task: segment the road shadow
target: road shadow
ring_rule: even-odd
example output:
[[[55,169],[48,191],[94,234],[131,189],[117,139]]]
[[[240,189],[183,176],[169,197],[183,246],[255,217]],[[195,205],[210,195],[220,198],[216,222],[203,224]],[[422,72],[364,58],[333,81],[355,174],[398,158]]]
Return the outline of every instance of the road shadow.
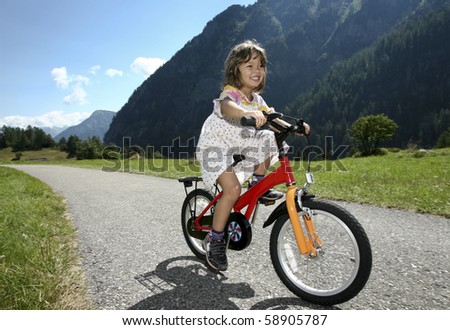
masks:
[[[229,310],[235,310],[240,308],[229,299],[232,298],[248,299],[254,296],[255,292],[247,283],[225,283],[226,277],[221,273],[217,274],[211,273],[201,261],[194,257],[177,257],[163,261],[154,269],[156,270],[134,277],[138,281],[154,294],[130,307],[129,309],[161,309],[184,310],[214,310],[218,309]]]
[[[274,298],[261,301],[253,305],[249,310],[340,310],[340,308],[333,306],[323,306],[309,303],[304,301],[299,298],[283,297],[279,298]]]
[[[248,283],[226,283],[227,278],[223,273],[215,274],[209,271],[206,267],[198,258],[191,256],[185,256],[168,259],[158,264],[155,270],[135,277],[135,279],[150,291],[152,295],[130,307],[131,310],[234,310],[241,309],[229,298],[248,299],[254,297],[255,292]],[[274,310],[295,309],[323,309],[323,307],[307,303],[298,298],[275,298],[259,302],[249,308],[253,310],[270,309]]]

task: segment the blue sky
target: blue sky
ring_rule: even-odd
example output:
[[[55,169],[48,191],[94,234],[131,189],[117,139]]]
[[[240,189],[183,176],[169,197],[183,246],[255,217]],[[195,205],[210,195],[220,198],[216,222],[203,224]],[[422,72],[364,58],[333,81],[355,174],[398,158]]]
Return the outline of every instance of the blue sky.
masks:
[[[0,0],[0,127],[4,125],[24,127],[29,124],[37,126],[68,126],[77,124],[99,109],[118,111],[126,102],[131,94],[151,73],[168,60],[191,39],[201,33],[207,23],[232,4],[246,5],[253,4],[257,0],[171,0],[167,1],[155,0]]]

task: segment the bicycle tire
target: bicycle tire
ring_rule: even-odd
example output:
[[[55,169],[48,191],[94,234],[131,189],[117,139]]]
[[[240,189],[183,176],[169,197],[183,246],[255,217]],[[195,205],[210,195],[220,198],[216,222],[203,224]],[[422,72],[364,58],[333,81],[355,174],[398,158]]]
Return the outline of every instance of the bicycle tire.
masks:
[[[195,219],[214,198],[212,194],[208,191],[204,189],[195,189],[188,194],[185,199],[182,206],[181,215],[181,223],[183,232],[186,242],[190,249],[196,256],[202,260],[206,260],[205,252],[202,246],[202,240],[192,237],[188,232],[188,223],[191,218]],[[197,204],[195,208],[195,214],[193,214],[194,210],[194,204]],[[210,209],[207,214],[212,214]]]
[[[364,230],[357,220],[345,209],[329,201],[305,200],[303,206],[309,208],[313,214],[314,225],[323,242],[317,257],[311,257],[300,254],[291,226],[287,210],[282,210],[276,217],[276,221],[272,230],[270,240],[270,252],[273,265],[279,278],[289,290],[307,302],[327,306],[343,303],[355,297],[364,287],[370,275],[372,264],[372,255],[370,243]]]

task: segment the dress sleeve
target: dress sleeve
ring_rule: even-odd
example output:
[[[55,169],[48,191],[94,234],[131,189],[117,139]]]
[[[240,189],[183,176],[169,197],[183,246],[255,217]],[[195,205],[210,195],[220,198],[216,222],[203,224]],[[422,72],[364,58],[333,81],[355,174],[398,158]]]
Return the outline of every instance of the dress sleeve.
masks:
[[[242,97],[237,88],[227,85],[222,92],[219,97],[213,100],[214,108],[214,113],[220,117],[221,119],[223,116],[220,108],[221,104],[221,101],[227,98],[238,104],[240,104],[242,99]]]
[[[273,108],[269,108],[264,99],[258,94],[254,94],[257,96],[258,106],[258,110],[269,113],[273,111]]]

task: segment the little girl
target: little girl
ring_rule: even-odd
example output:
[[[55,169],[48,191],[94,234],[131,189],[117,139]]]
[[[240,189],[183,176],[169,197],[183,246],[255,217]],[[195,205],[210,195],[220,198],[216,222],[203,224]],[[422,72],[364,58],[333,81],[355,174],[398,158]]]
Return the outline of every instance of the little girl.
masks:
[[[206,120],[203,125],[197,147],[196,155],[201,165],[203,181],[208,188],[212,188],[216,182],[221,186],[223,194],[215,208],[213,219],[212,230],[206,238],[203,244],[206,254],[207,265],[215,271],[223,271],[227,269],[226,245],[224,238],[224,230],[231,211],[241,192],[241,185],[253,172],[253,177],[250,181],[250,186],[254,185],[264,178],[267,169],[278,160],[278,153],[274,133],[268,130],[258,130],[242,126],[239,121],[243,117],[255,117],[257,129],[265,124],[266,119],[263,113],[273,111],[259,94],[265,86],[267,60],[265,51],[260,45],[253,41],[246,41],[235,46],[230,52],[225,62],[225,86],[219,97],[213,101],[214,105],[214,111]],[[263,196],[268,199],[277,199],[282,197],[281,193],[271,189]],[[231,166],[234,154],[242,154],[247,158],[235,166]],[[305,124],[305,129],[309,132],[309,126]]]

